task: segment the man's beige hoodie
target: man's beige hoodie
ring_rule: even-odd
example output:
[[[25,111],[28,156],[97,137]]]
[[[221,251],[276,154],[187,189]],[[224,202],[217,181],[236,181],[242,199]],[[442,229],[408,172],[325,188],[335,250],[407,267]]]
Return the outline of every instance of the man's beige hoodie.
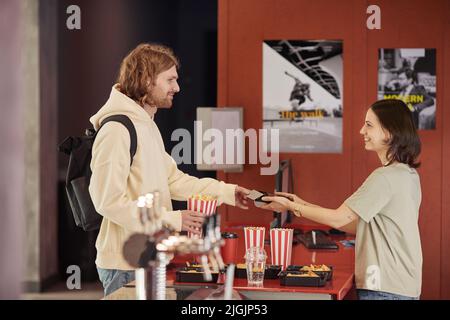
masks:
[[[102,223],[96,243],[97,253],[96,265],[101,268],[108,269],[130,270],[134,269],[124,260],[122,252],[123,245],[130,235],[135,232],[142,232],[143,228],[139,221],[138,215],[137,202],[138,197],[146,193],[158,190],[161,195],[161,205],[165,207],[164,219],[167,224],[179,231],[181,230],[181,211],[172,211],[171,199],[178,200],[185,200],[190,196],[196,194],[205,194],[217,196],[219,204],[224,203],[235,206],[235,185],[222,182],[209,178],[200,179],[185,174],[178,169],[174,160],[165,150],[162,138],[158,128],[150,115],[133,100],[120,92],[113,86],[108,102],[89,120],[97,131],[101,123],[106,117],[117,114],[127,115],[132,121],[135,127],[137,135],[137,150],[130,169],[130,138],[128,130],[122,124],[115,122],[109,122],[103,126],[97,135],[93,146],[91,166],[92,174],[89,189],[92,200],[96,209],[103,217]]]

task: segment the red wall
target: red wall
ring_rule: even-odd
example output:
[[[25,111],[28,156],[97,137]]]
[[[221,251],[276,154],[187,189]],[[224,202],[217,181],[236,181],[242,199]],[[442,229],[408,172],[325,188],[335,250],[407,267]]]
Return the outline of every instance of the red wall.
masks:
[[[291,158],[294,166],[295,192],[308,201],[327,207],[336,208],[356,189],[379,163],[376,155],[365,151],[359,131],[362,125],[367,108],[376,98],[377,82],[378,48],[403,47],[437,48],[437,130],[420,132],[423,148],[421,157],[422,166],[419,170],[421,178],[423,197],[420,216],[420,227],[424,259],[422,299],[450,299],[450,123],[450,90],[445,90],[450,83],[450,0],[395,0],[375,1],[353,0],[340,1],[326,0],[219,0],[218,77],[218,106],[244,106],[244,130],[251,128],[262,129],[262,40],[270,39],[343,39],[344,46],[344,141],[342,154],[280,154],[280,159]],[[274,187],[274,177],[259,175],[260,165],[245,165],[243,173],[228,173],[218,172],[218,178],[250,188],[256,188],[271,191]],[[249,211],[228,207],[222,207],[226,223],[241,221],[254,224],[269,222],[272,218],[270,214],[252,207]],[[367,30],[366,25],[366,9],[372,3],[381,7],[381,30]]]

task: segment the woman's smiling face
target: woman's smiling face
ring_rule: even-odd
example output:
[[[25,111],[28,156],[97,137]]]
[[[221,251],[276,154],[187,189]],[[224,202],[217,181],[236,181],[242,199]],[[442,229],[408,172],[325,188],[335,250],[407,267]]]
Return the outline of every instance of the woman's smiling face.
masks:
[[[383,128],[380,123],[378,118],[370,107],[366,113],[365,122],[362,128],[361,127],[360,134],[364,136],[365,148],[366,150],[375,151],[378,153],[382,151],[387,151],[389,147],[388,141],[390,137],[389,133],[385,130]]]

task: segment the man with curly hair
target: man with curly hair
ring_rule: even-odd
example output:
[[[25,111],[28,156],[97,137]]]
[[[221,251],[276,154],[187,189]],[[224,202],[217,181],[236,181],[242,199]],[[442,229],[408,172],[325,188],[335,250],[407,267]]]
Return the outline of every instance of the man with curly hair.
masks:
[[[122,250],[124,243],[132,233],[143,231],[138,218],[137,200],[140,195],[156,190],[160,192],[161,204],[167,210],[162,214],[165,224],[178,231],[187,231],[198,234],[204,218],[195,212],[187,210],[173,211],[171,200],[185,200],[193,194],[208,194],[217,197],[219,204],[224,203],[246,209],[248,190],[233,184],[229,184],[209,178],[198,179],[181,172],[173,159],[165,150],[161,134],[153,118],[158,108],[171,108],[174,95],[181,91],[177,82],[179,62],[169,47],[153,44],[140,44],[127,55],[122,62],[117,82],[113,87],[108,101],[90,120],[96,130],[100,128],[103,120],[110,116],[120,114],[128,116],[135,127],[137,138],[137,149],[131,165],[130,152],[130,136],[126,127],[117,122],[107,122],[98,133],[93,146],[91,164],[92,174],[89,189],[95,208],[104,217],[96,243],[97,254],[96,263],[100,279],[104,287],[105,295],[109,294],[134,279],[134,270],[123,257]]]

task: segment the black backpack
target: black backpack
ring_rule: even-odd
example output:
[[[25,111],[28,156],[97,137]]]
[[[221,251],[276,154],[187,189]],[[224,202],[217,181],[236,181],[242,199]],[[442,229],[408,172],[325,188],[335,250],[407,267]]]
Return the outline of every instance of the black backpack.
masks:
[[[59,151],[64,153],[70,156],[65,186],[71,208],[76,225],[86,231],[91,231],[99,229],[102,221],[102,216],[96,211],[89,193],[89,185],[92,172],[91,173],[90,165],[92,154],[92,149],[96,135],[103,125],[111,121],[122,123],[128,129],[130,136],[130,150],[131,166],[137,147],[137,137],[135,128],[131,120],[126,115],[114,115],[105,119],[101,124],[100,128],[96,131],[93,129],[87,129],[84,136],[80,137],[67,137],[59,146]]]

